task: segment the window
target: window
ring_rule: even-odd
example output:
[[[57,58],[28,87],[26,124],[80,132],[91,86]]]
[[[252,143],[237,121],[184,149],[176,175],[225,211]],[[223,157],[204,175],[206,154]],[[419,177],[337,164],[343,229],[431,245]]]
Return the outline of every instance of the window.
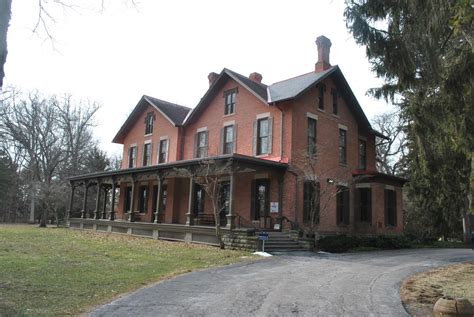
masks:
[[[233,114],[235,111],[235,105],[237,90],[233,90],[228,92],[227,91],[224,95],[225,101],[225,115]]]
[[[194,203],[194,215],[197,216],[204,213],[204,202],[205,192],[202,186],[198,184],[195,184]]]
[[[129,148],[128,159],[128,163],[129,161],[128,167],[131,168],[135,167],[136,165],[137,148],[136,146],[132,146]]]
[[[139,200],[138,211],[141,213],[146,213],[147,211],[148,192],[148,187],[146,186],[140,186],[139,191]]]
[[[360,223],[361,222],[368,222],[370,223],[372,221],[371,216],[372,216],[371,201],[371,189],[369,188],[357,188],[357,198],[358,206],[357,206],[359,218]]]
[[[164,163],[166,163],[168,159],[168,152],[169,140],[167,139],[162,139],[164,140],[160,140],[159,146],[158,161],[159,164]]]
[[[359,140],[359,169],[364,170],[368,169],[367,168],[367,164],[366,147],[366,142],[363,140]]]
[[[349,208],[350,210],[349,201],[349,188],[344,186],[337,186],[336,202],[337,214],[337,223],[346,225],[349,224]]]
[[[319,223],[320,215],[320,185],[318,181],[312,180],[306,180],[304,183],[304,203],[303,218],[304,222],[310,222],[313,220],[314,223]]]
[[[150,114],[149,112],[145,118],[145,135],[152,134],[153,132],[153,125],[155,117],[154,113],[150,112]]]
[[[252,194],[251,198],[252,202],[252,206],[253,220],[260,220],[261,217],[268,217],[270,202],[269,204],[270,186],[270,179],[258,179],[253,181],[252,186]]]
[[[343,129],[339,129],[339,163],[346,164],[347,162],[346,145],[347,147],[347,131]]]
[[[312,158],[316,155],[316,137],[317,129],[316,131],[317,126],[317,122],[316,120],[312,118],[308,118],[308,156]]]
[[[270,151],[268,151],[269,137],[269,120],[268,118],[265,118],[257,120],[257,155],[261,155],[266,154]]]
[[[125,192],[125,212],[129,212],[131,210],[132,192],[132,187],[126,187]]]
[[[208,143],[208,131],[201,131],[196,134],[196,138],[195,142],[196,146],[195,157],[198,158],[202,158],[207,157]]]
[[[320,84],[322,85],[319,85],[319,90],[318,103],[318,107],[320,110],[324,110],[324,95],[326,88],[324,84]]]
[[[223,137],[222,144],[223,148],[222,150],[222,154],[230,154],[234,152],[234,125],[230,125],[223,128]]]
[[[397,225],[397,207],[396,192],[393,190],[386,189],[385,192],[385,208],[386,222],[386,226],[391,226],[396,227]]]
[[[146,143],[145,145],[144,143],[143,154],[143,160],[142,165],[145,166],[151,165],[151,143]]]
[[[338,115],[338,95],[337,91],[333,89],[331,92],[332,96],[333,113],[334,115]]]

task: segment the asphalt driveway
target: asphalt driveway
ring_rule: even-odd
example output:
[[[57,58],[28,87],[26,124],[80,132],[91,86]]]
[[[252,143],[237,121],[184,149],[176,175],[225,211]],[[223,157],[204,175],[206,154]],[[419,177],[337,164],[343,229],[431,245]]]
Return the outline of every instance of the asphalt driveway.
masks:
[[[276,256],[255,262],[235,265],[187,274],[137,291],[91,312],[89,316],[280,316],[408,316],[400,302],[399,289],[402,280],[409,275],[436,267],[458,262],[474,260],[474,251],[466,249],[424,249],[420,250],[399,250],[336,255],[328,254],[304,254],[285,256]]]

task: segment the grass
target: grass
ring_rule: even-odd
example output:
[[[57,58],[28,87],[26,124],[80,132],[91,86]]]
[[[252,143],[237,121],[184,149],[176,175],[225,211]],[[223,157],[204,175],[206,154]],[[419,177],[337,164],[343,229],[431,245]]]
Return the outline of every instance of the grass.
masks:
[[[474,304],[474,262],[469,262],[465,263],[439,268],[431,271],[418,274],[409,278],[402,284],[401,291],[402,300],[410,313],[414,316],[419,316],[430,315],[434,305],[437,300],[444,295],[454,297],[464,297]]]
[[[248,252],[241,251],[221,250],[217,248],[174,242],[158,241],[121,235],[55,228],[42,229],[31,226],[2,226],[0,228],[0,315],[76,315],[97,305],[108,301],[119,295],[175,275],[195,270],[224,265],[245,260],[250,257]]]

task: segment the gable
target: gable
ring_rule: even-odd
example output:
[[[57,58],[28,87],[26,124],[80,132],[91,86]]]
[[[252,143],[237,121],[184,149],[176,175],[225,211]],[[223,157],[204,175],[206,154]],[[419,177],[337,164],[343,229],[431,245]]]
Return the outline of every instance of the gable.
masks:
[[[136,123],[143,113],[148,107],[152,107],[174,127],[182,126],[185,119],[191,109],[186,107],[148,96],[144,95],[140,100],[117,133],[112,142],[122,144],[124,139],[128,133]]]

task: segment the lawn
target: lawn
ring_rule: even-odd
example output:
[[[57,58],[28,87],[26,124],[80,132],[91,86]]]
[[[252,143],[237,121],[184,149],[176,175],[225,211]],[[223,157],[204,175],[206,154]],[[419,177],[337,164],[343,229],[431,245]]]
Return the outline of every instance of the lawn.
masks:
[[[430,271],[418,274],[406,280],[401,287],[401,296],[406,308],[414,316],[420,316],[431,315],[435,302],[444,295],[452,297],[464,297],[474,304],[474,262],[469,262],[458,264],[440,268]]]
[[[92,307],[110,300],[119,295],[136,289],[144,285],[162,280],[169,277],[194,270],[224,265],[249,259],[250,253],[242,251],[220,250],[214,247],[194,245],[176,242],[158,241],[121,235],[56,228],[41,229],[33,226],[9,226],[1,225],[0,230],[0,315],[69,315],[84,312]]]

